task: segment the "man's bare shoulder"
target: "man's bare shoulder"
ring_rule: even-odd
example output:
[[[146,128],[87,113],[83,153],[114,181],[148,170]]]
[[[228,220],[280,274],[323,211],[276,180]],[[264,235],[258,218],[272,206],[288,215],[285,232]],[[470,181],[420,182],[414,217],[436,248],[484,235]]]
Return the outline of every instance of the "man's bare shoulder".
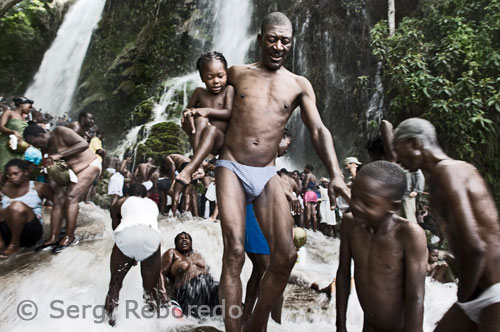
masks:
[[[483,183],[482,177],[474,166],[464,161],[458,160],[443,160],[437,164],[433,172],[433,178],[436,183],[438,183],[441,189],[450,189],[459,187],[463,189],[471,182],[478,183],[478,182]]]
[[[58,135],[65,134],[71,134],[75,133],[74,130],[68,127],[61,126],[57,126],[53,131],[53,133],[60,134]]]

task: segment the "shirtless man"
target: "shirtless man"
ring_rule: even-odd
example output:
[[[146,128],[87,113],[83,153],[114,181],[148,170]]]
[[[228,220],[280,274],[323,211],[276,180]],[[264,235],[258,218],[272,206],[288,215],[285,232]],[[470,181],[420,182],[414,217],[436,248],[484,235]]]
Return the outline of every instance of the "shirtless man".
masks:
[[[428,121],[416,117],[404,121],[398,126],[394,134],[393,142],[397,160],[410,171],[415,171],[420,168],[430,176],[430,194],[433,217],[445,227],[445,233],[452,252],[457,260],[459,268],[458,301],[444,316],[437,326],[435,331],[441,332],[448,331],[500,331],[500,225],[496,207],[487,185],[475,167],[463,161],[455,160],[446,155],[438,144],[434,126]]]
[[[80,111],[78,121],[73,122],[69,124],[68,125],[67,127],[75,131],[76,132],[88,142],[89,142],[91,138],[90,133],[91,128],[95,125],[94,115],[87,111]]]
[[[183,232],[177,235],[175,239],[175,248],[168,249],[162,256],[161,270],[166,282],[173,283],[174,294],[173,298],[178,302],[186,315],[191,315],[198,317],[199,312],[196,310],[198,306],[207,305],[212,308],[218,304],[218,285],[209,273],[209,268],[206,264],[201,254],[192,249],[192,239],[189,233]]]
[[[334,149],[331,134],[322,122],[315,104],[315,96],[311,84],[303,77],[293,74],[282,66],[292,45],[292,24],[283,13],[271,13],[264,18],[257,40],[261,50],[261,60],[255,64],[234,66],[229,69],[228,81],[235,89],[233,111],[226,135],[223,150],[217,163],[216,186],[224,245],[223,263],[220,295],[225,301],[225,327],[228,332],[241,332],[241,318],[235,318],[233,307],[241,305],[242,291],[240,275],[245,258],[244,248],[245,218],[246,204],[253,203],[255,213],[264,234],[268,240],[271,252],[270,265],[261,282],[257,304],[247,327],[248,331],[265,331],[270,311],[283,292],[296,259],[296,251],[292,238],[293,221],[289,209],[288,203],[276,173],[275,160],[285,125],[295,109],[300,106],[303,120],[311,133],[312,141],[332,180],[329,186],[330,202],[335,202],[335,194],[341,194],[349,200],[349,193],[340,170]]]
[[[316,193],[317,180],[316,176],[312,173],[313,169],[313,166],[309,164],[305,166],[304,171],[305,176],[303,182],[302,190],[304,202],[304,218],[305,228],[310,229],[312,225],[313,232],[317,230],[317,211],[318,197]]]
[[[357,294],[364,313],[363,332],[411,332],[422,332],[427,251],[425,233],[416,223],[412,223],[396,215],[406,186],[406,177],[402,168],[395,164],[385,161],[376,161],[365,166],[358,174],[352,186],[351,213],[345,214],[341,224],[341,238],[338,268],[336,282],[337,332],[345,332],[347,305],[351,284],[351,260],[354,260],[354,274]]]
[[[175,171],[181,172],[189,163],[190,159],[182,155],[178,154],[171,154],[167,156],[166,155],[165,160],[166,166],[169,171],[169,175],[171,179],[175,179]],[[188,211],[190,206],[192,195],[195,195],[195,186],[194,181],[185,186],[182,192],[184,197],[184,204],[183,208],[184,212]],[[176,212],[179,201],[181,191],[174,191],[175,182],[174,182],[169,192],[172,197],[172,212],[174,216]]]
[[[142,163],[138,165],[137,165],[136,169],[134,173],[134,180],[144,185],[148,191],[152,188],[153,184],[151,180],[153,174],[157,168],[158,167],[154,165],[153,158],[149,157],[148,157],[146,163]]]
[[[58,127],[51,132],[47,131],[35,124],[27,126],[23,134],[25,140],[49,156],[46,159],[46,165],[51,166],[56,161],[61,159],[66,161],[69,168],[76,176],[77,180],[69,184],[66,191],[52,181],[51,182],[55,192],[54,204],[51,221],[51,236],[43,245],[52,245],[57,244],[63,216],[66,218],[66,235],[59,242],[59,246],[53,248],[56,252],[63,249],[71,244],[75,239],[74,234],[79,208],[78,204],[80,199],[88,190],[91,184],[101,172],[101,162],[89,148],[88,143],[71,129],[63,127]]]

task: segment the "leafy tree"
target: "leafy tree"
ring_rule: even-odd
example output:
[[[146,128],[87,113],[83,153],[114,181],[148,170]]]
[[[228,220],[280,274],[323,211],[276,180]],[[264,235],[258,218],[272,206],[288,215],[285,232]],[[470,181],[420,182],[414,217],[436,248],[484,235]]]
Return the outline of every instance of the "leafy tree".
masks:
[[[421,2],[419,13],[414,17],[408,17],[402,20],[393,36],[389,36],[386,22],[379,22],[371,31],[373,54],[383,62],[383,82],[389,105],[389,119],[396,123],[410,117],[420,117],[428,119],[436,126],[440,142],[451,156],[471,162],[476,165],[492,188],[498,205],[500,201],[500,147],[499,140],[500,106],[500,0],[425,0]]]

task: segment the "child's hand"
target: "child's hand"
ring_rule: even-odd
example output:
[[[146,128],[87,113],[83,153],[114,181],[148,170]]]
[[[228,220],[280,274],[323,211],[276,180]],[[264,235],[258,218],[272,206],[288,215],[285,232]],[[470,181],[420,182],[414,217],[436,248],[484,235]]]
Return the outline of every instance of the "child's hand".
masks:
[[[187,120],[187,123],[191,130],[192,134],[196,134],[196,130],[194,122],[194,118],[193,113],[194,109],[186,109],[183,113],[183,115],[181,119],[181,123],[184,124]]]

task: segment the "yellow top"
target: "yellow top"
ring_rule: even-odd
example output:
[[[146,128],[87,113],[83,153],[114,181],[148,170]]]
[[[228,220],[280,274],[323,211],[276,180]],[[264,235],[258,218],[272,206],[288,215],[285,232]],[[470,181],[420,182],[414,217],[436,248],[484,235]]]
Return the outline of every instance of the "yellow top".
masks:
[[[97,137],[93,137],[90,142],[89,147],[96,155],[98,159],[102,162],[102,157],[95,152],[98,150],[102,150],[102,144],[101,140]]]

